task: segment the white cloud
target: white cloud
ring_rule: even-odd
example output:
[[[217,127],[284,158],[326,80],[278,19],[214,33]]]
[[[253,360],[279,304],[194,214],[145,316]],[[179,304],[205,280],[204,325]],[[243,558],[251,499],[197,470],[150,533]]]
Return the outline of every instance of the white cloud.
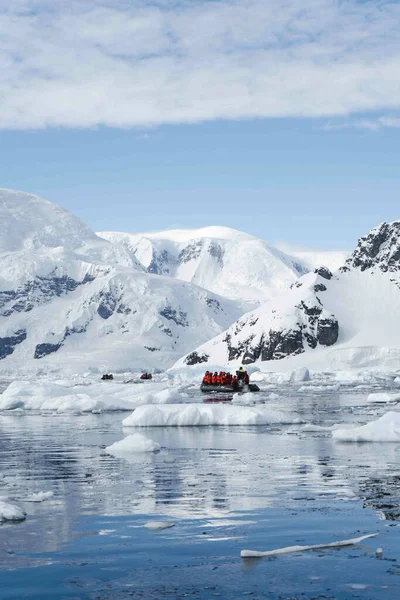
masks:
[[[83,127],[107,126],[126,127],[149,127],[165,123],[199,122],[204,120],[276,117],[343,117],[375,111],[400,109],[400,3],[381,0],[358,2],[354,0],[212,0],[175,2],[161,0],[151,3],[134,0],[15,0],[11,3],[0,0],[0,128]]]

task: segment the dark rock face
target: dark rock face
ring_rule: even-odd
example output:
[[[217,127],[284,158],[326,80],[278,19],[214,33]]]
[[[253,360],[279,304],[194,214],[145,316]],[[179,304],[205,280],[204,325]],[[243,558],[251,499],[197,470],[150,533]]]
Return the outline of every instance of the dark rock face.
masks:
[[[215,310],[221,310],[221,306],[219,301],[216,299],[206,297],[206,303],[209,307],[214,309]]]
[[[86,333],[88,324],[77,327],[66,327],[64,334],[62,338],[59,342],[55,343],[42,343],[37,345],[35,349],[34,356],[35,359],[40,359],[53,353],[57,352],[63,346],[66,339],[71,336],[75,334]]]
[[[305,352],[305,347],[316,348],[318,344],[324,346],[330,346],[336,343],[339,333],[339,325],[337,319],[332,315],[324,316],[322,304],[319,299],[317,297],[302,302],[295,308],[297,312],[297,325],[289,329],[271,329],[258,335],[256,331],[252,330],[259,319],[252,317],[244,318],[236,324],[235,330],[227,332],[223,340],[227,346],[229,361],[241,359],[243,365],[251,364],[260,359],[264,361],[278,360]],[[248,330],[249,334],[245,339],[235,340],[236,336],[243,330]]]
[[[333,345],[337,342],[339,333],[339,325],[337,320],[333,318],[329,318],[325,319],[321,319],[318,321],[317,332],[317,337],[318,343],[324,346],[329,346]]]
[[[300,328],[297,330],[290,330],[286,332],[276,331],[269,331],[269,343],[262,348],[261,361],[278,360],[290,355],[296,355],[304,352],[302,332]]]
[[[200,355],[195,351],[194,351],[186,357],[185,362],[187,365],[192,366],[197,364],[206,363],[210,356],[204,353]]]
[[[208,251],[211,256],[216,259],[220,266],[223,267],[223,250],[221,246],[215,242],[211,242],[210,247],[209,245]]]
[[[107,292],[108,293],[100,293],[101,301],[98,307],[97,312],[101,318],[106,319],[110,318],[114,313],[117,307],[118,301],[119,300],[115,299],[111,293]]]
[[[313,289],[315,293],[326,291],[327,289],[327,288],[324,284],[320,283],[319,283],[315,285],[314,285]]]
[[[363,271],[371,268],[376,267],[385,272],[390,271],[392,272],[400,270],[400,221],[392,223],[383,223],[379,226],[371,231],[359,240],[357,247],[351,257],[346,261],[346,265],[357,268]]]
[[[189,262],[192,260],[196,260],[200,255],[203,248],[203,240],[198,240],[189,245],[182,250],[179,254],[178,259],[178,263],[181,264]]]
[[[75,290],[80,286],[94,281],[94,277],[87,274],[81,282],[77,281],[65,275],[58,278],[54,272],[45,277],[36,277],[15,290],[4,291],[0,292],[0,316],[7,317],[16,312],[29,312],[36,306],[47,304],[55,298],[53,297],[59,297]]]
[[[114,313],[123,314],[127,315],[132,313],[132,309],[126,306],[122,301],[122,297],[121,293],[116,290],[111,289],[107,291],[101,293],[96,297],[95,301],[99,301],[97,312],[101,318],[105,320],[109,319]]]
[[[322,266],[315,269],[314,272],[323,278],[327,280],[330,280],[333,276],[332,272],[326,267]]]
[[[39,359],[56,352],[62,347],[63,343],[63,341],[60,342],[56,344],[46,343],[38,344],[35,349],[34,357],[35,359]]]
[[[181,310],[177,311],[170,306],[168,306],[159,312],[160,315],[167,319],[175,322],[176,324],[184,327],[189,325],[187,318],[187,313]]]
[[[147,270],[150,273],[160,275],[168,275],[170,272],[170,266],[176,264],[176,260],[169,254],[167,250],[163,250],[160,254],[153,250],[152,260]]]
[[[25,329],[22,329],[15,332],[13,336],[5,337],[0,339],[0,359],[3,359],[10,355],[14,352],[15,346],[22,343],[27,337],[27,333]]]

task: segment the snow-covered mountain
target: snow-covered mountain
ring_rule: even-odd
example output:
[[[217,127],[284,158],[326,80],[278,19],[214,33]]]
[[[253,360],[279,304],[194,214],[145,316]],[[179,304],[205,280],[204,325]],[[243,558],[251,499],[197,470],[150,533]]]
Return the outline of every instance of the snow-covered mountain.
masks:
[[[167,367],[191,347],[216,335],[241,314],[236,304],[189,283],[147,273],[131,252],[121,245],[113,244],[97,236],[77,218],[54,204],[33,195],[0,189],[0,221],[2,225],[0,240],[0,371],[4,373],[22,369],[66,368],[80,370],[96,366],[100,369]]]
[[[243,316],[223,333],[190,353],[176,365],[192,365],[200,362],[223,365],[262,363],[270,370],[287,370],[288,364],[282,364],[282,358],[294,366],[308,365],[318,369],[389,365],[398,368],[400,360],[400,221],[390,223],[383,223],[359,240],[357,247],[344,266],[333,275],[327,268],[321,268],[300,278],[288,291]]]
[[[271,298],[286,289],[302,275],[310,270],[308,266],[309,258],[305,261],[293,257],[255,237],[226,227],[208,227],[196,230],[181,230],[142,234],[132,234],[113,232],[102,232],[98,234],[114,244],[122,247],[136,258],[147,272],[165,276],[193,283],[226,298],[240,302],[244,310],[248,310]]]

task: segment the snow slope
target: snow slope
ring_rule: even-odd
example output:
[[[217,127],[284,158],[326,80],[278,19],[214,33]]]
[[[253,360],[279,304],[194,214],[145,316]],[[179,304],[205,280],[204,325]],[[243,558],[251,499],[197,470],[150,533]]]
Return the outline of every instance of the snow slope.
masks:
[[[169,366],[189,348],[216,335],[242,313],[236,304],[191,284],[166,277],[146,273],[133,254],[122,246],[113,244],[97,236],[73,215],[49,202],[28,194],[0,189],[0,218],[2,225],[0,252],[0,372],[4,374],[19,370],[44,372],[50,368],[80,372],[90,367],[106,370],[162,367]]]
[[[333,275],[324,268],[304,276],[285,293],[243,316],[226,331],[195,350],[177,363],[176,367],[195,364],[201,361],[207,368],[207,362],[214,365],[227,365],[261,363],[269,370],[288,370],[304,365],[320,370],[332,368],[361,367],[398,367],[400,358],[400,222],[383,223],[361,239],[346,265]]]
[[[134,234],[111,232],[103,232],[98,234],[109,241],[124,248],[134,256],[149,273],[153,273],[193,283],[226,298],[241,302],[244,309],[252,308],[286,289],[302,275],[309,270],[301,260],[294,258],[253,236],[225,227],[209,227],[196,230],[179,230],[156,233]]]

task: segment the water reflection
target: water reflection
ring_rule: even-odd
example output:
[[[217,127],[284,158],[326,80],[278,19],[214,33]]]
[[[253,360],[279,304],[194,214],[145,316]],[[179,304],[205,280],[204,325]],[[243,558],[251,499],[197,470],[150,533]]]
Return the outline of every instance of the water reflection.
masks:
[[[157,515],[179,520],[187,519],[216,520],[273,507],[310,510],[325,498],[341,498],[346,501],[365,497],[364,506],[380,511],[388,519],[398,519],[399,479],[392,474],[398,461],[397,447],[391,444],[381,445],[378,452],[374,444],[351,445],[333,443],[329,431],[302,432],[302,426],[278,427],[152,428],[144,433],[162,445],[160,454],[134,456],[130,461],[105,455],[104,447],[121,438],[121,414],[75,416],[71,415],[17,415],[0,415],[0,495],[15,499],[28,513],[28,520],[20,526],[6,525],[0,527],[0,564],[7,567],[36,560],[39,553],[54,552],[75,537],[86,534],[76,526],[78,518],[87,515]],[[327,425],[340,421],[352,422],[367,418],[371,409],[357,397],[334,393],[318,402],[314,397],[288,398],[285,410],[298,413],[305,420]],[[54,491],[54,498],[40,504],[25,503],[27,496],[40,491]],[[31,557],[23,557],[28,548]]]

